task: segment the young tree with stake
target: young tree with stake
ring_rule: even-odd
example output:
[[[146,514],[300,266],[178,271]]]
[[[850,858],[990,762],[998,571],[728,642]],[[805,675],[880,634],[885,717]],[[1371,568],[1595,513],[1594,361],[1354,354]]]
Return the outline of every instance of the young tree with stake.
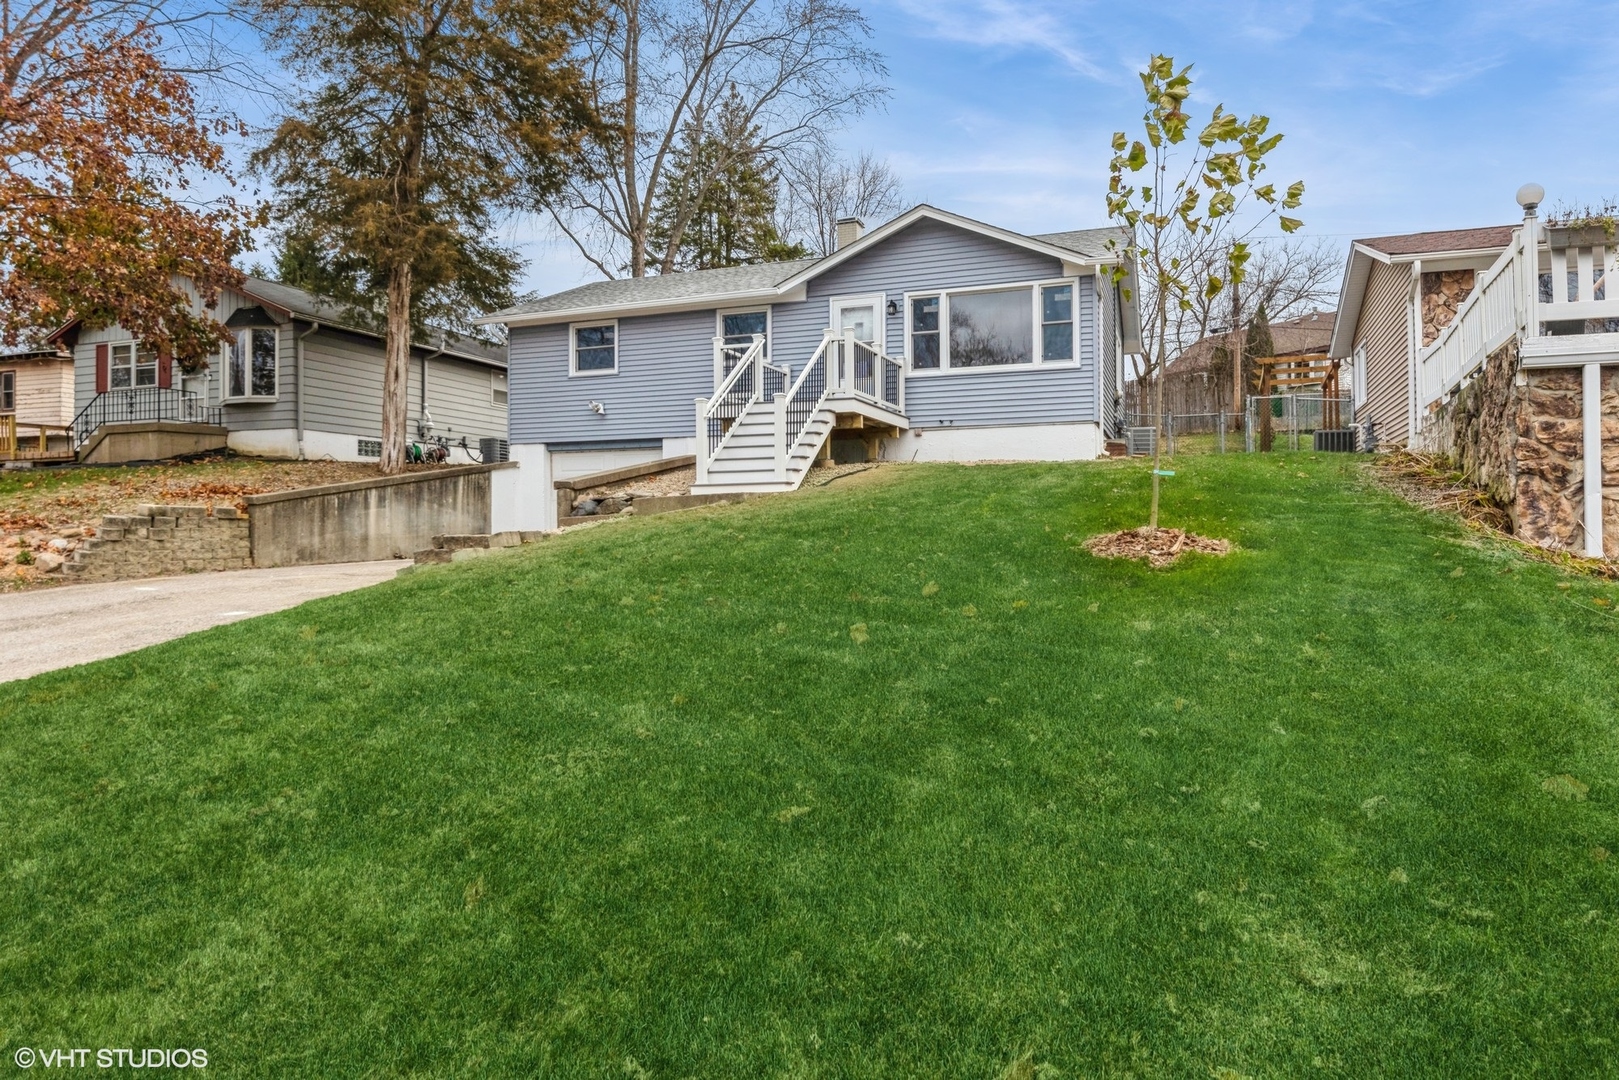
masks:
[[[1297,181],[1279,194],[1273,184],[1259,182],[1269,157],[1284,136],[1268,134],[1269,118],[1255,113],[1244,122],[1218,104],[1190,147],[1185,147],[1192,120],[1183,107],[1191,92],[1190,64],[1176,71],[1172,56],[1155,55],[1141,76],[1147,106],[1143,118],[1145,142],[1114,132],[1107,204],[1109,215],[1132,231],[1127,245],[1111,240],[1110,245],[1128,255],[1146,286],[1153,351],[1146,356],[1144,375],[1153,383],[1158,432],[1154,447],[1149,530],[1158,528],[1163,432],[1163,380],[1171,309],[1191,310],[1195,296],[1216,297],[1228,283],[1241,283],[1250,254],[1248,240],[1273,215],[1284,233],[1296,232],[1303,222],[1280,212],[1299,207],[1305,186]],[[1176,254],[1189,249],[1222,251],[1224,264],[1199,273]],[[1136,185],[1127,181],[1143,170],[1148,174]],[[1115,270],[1115,281],[1123,281],[1125,268]],[[1253,207],[1262,211],[1256,215],[1243,213]]]

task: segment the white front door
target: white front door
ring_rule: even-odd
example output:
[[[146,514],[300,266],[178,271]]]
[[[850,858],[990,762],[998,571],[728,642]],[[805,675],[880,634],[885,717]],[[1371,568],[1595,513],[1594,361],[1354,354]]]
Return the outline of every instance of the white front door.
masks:
[[[884,342],[884,309],[885,297],[880,295],[831,300],[832,326],[841,340],[851,333],[855,340],[881,350]],[[875,396],[874,363],[873,353],[857,348],[852,358],[845,358],[841,347],[835,352],[838,359],[835,385],[858,390],[866,394]]]

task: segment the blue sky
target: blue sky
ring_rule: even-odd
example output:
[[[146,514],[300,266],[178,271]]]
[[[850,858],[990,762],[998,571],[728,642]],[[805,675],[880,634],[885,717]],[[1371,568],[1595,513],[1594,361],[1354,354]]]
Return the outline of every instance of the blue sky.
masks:
[[[1619,195],[1619,0],[1356,2],[1103,3],[1092,0],[867,0],[865,7],[891,71],[888,107],[855,123],[841,136],[844,147],[884,153],[904,180],[908,202],[923,201],[1023,232],[1103,225],[1109,134],[1137,124],[1142,104],[1137,71],[1154,51],[1195,63],[1193,116],[1204,117],[1217,101],[1240,113],[1265,112],[1286,138],[1274,157],[1273,179],[1306,181],[1305,234],[1335,238],[1508,222],[1519,216],[1512,195],[1527,180],[1544,184],[1550,201],[1593,201]],[[555,292],[595,276],[582,261],[527,222],[509,233],[531,261],[524,288]]]

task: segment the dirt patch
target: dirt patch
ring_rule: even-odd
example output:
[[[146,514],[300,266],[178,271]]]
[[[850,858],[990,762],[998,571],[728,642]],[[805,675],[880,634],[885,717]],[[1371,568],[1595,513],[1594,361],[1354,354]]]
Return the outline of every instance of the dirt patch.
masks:
[[[650,476],[639,477],[613,484],[600,486],[578,493],[575,498],[576,503],[589,499],[600,501],[610,498],[623,498],[629,501],[639,498],[688,494],[695,481],[695,466],[686,466]]]
[[[1084,542],[1084,547],[1095,556],[1107,558],[1145,559],[1154,568],[1167,566],[1175,562],[1181,555],[1193,552],[1214,555],[1226,555],[1232,550],[1232,544],[1226,540],[1201,536],[1178,529],[1162,528],[1155,530],[1144,528],[1094,536]]]
[[[1424,509],[1455,515],[1467,525],[1511,546],[1527,557],[1560,567],[1565,570],[1608,580],[1619,580],[1619,562],[1589,557],[1552,547],[1529,543],[1511,534],[1511,515],[1486,491],[1468,482],[1446,457],[1401,450],[1380,456],[1367,470],[1378,484],[1409,502]]]
[[[0,593],[62,581],[62,574],[44,569],[70,557],[83,540],[93,535],[103,515],[131,512],[138,504],[244,506],[248,495],[364,479],[379,475],[375,464],[326,461],[273,461],[223,455],[194,462],[104,467],[41,468],[0,473]],[[435,466],[411,466],[408,471],[424,471]]]

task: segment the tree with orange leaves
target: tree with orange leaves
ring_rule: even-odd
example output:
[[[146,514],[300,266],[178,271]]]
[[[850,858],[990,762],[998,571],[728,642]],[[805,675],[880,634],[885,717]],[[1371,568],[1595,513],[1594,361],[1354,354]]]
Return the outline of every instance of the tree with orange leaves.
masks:
[[[247,247],[259,213],[231,199],[199,200],[192,187],[206,173],[230,179],[219,138],[230,130],[228,120],[202,117],[190,81],[163,61],[160,6],[98,0],[42,0],[32,5],[0,4],[0,338],[11,343],[28,329],[59,324],[74,316],[93,326],[120,323],[161,355],[172,357],[187,371],[203,367],[225,339],[224,328],[206,313],[221,289],[242,280],[230,261]]]

